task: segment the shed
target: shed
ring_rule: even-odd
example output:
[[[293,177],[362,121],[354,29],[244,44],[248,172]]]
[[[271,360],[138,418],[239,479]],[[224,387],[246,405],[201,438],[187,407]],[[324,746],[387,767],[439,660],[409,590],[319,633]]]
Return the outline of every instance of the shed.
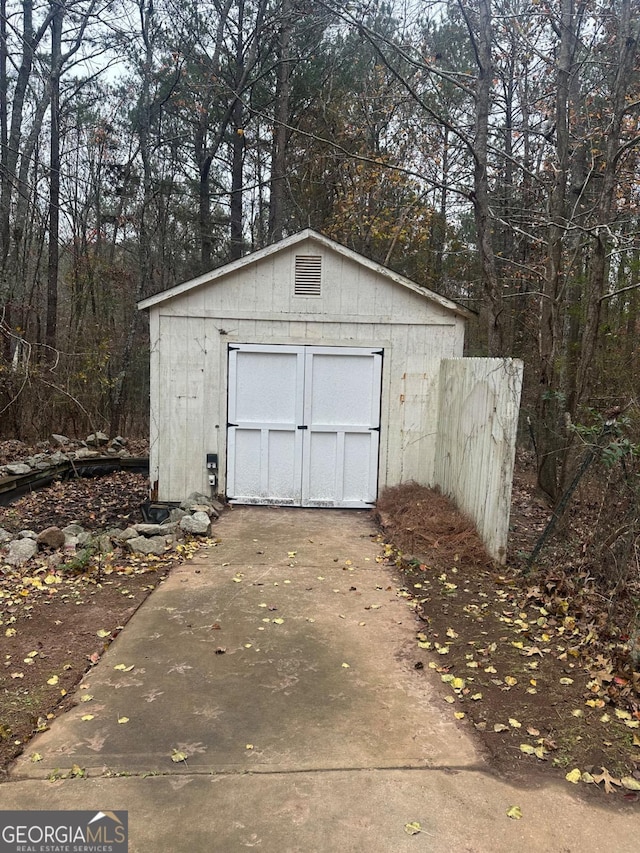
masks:
[[[473,314],[459,305],[313,231],[309,229],[140,302],[139,309],[149,309],[151,348],[150,389],[150,475],[155,499],[178,502],[194,491],[218,494],[233,502],[318,507],[366,507],[375,502],[379,489],[411,480],[433,486],[438,426],[438,391],[441,361],[462,356],[466,318]]]

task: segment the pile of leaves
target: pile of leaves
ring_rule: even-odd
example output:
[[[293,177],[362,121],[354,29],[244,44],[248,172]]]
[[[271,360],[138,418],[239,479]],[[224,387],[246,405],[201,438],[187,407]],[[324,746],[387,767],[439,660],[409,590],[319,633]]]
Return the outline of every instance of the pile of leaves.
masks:
[[[413,666],[434,669],[442,681],[442,699],[462,725],[472,723],[494,765],[503,772],[527,775],[551,772],[563,774],[569,783],[585,783],[636,801],[640,787],[640,729],[639,674],[633,668],[622,638],[611,638],[605,606],[600,598],[599,610],[594,609],[597,598],[588,579],[543,569],[536,575],[518,566],[505,567],[493,565],[471,525],[442,494],[411,484],[387,490],[379,501],[378,514],[383,530],[387,560],[401,571],[403,586],[401,593],[415,612],[418,622]],[[530,527],[515,512],[514,527]],[[536,523],[543,527],[545,521],[536,515]]]
[[[77,522],[86,529],[92,531],[114,527],[122,527],[143,521],[140,506],[148,497],[148,478],[144,475],[120,470],[108,476],[93,479],[79,478],[55,482],[50,487],[27,494],[6,506],[0,506],[0,527],[14,533],[26,528],[38,532],[52,525],[63,527],[72,522]]]

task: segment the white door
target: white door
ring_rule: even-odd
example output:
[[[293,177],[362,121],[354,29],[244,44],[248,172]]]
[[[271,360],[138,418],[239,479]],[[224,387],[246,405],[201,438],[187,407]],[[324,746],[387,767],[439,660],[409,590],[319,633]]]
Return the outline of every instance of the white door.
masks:
[[[366,348],[243,345],[229,347],[229,390],[228,411],[227,494],[230,502],[333,507],[364,507],[374,502],[377,495],[377,479],[382,355],[380,351]]]

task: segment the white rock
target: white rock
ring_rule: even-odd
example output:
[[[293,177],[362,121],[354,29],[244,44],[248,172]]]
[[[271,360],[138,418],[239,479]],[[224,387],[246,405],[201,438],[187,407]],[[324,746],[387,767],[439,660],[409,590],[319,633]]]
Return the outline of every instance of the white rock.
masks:
[[[201,512],[197,512],[190,516],[186,516],[180,520],[180,529],[187,533],[199,535],[209,535],[211,528],[211,524],[209,516],[205,513]]]
[[[164,537],[151,537],[139,536],[134,538],[128,539],[126,543],[128,548],[133,552],[148,555],[154,555],[161,556],[167,549],[167,539]]]
[[[37,544],[35,540],[30,538],[23,538],[25,539],[15,540],[10,543],[8,547],[8,553],[0,559],[5,563],[15,566],[22,565],[35,556],[38,550]]]
[[[24,463],[13,463],[5,466],[9,474],[17,476],[30,473],[32,469],[28,464]]]
[[[36,540],[38,535],[35,531],[27,529],[22,529],[17,535],[17,539],[29,539]]]

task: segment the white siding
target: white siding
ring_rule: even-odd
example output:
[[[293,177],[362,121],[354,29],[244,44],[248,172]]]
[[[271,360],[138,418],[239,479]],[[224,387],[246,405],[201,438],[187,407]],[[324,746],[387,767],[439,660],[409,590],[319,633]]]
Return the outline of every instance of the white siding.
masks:
[[[380,487],[412,480],[431,486],[436,445],[439,356],[452,357],[462,354],[464,323],[455,317],[449,325],[419,326],[408,324],[271,320],[255,320],[243,317],[211,318],[157,315],[165,308],[152,309],[152,415],[151,479],[158,484],[157,499],[178,501],[194,490],[209,492],[205,456],[208,452],[218,452],[220,467],[219,491],[225,493],[227,369],[228,345],[234,342],[264,344],[316,344],[326,346],[369,346],[383,349],[383,368],[379,476]]]
[[[474,521],[490,555],[502,563],[506,557],[511,492],[518,414],[522,382],[523,366],[521,361],[509,359],[465,359],[443,360],[440,371],[440,391],[435,464],[435,481]]]

